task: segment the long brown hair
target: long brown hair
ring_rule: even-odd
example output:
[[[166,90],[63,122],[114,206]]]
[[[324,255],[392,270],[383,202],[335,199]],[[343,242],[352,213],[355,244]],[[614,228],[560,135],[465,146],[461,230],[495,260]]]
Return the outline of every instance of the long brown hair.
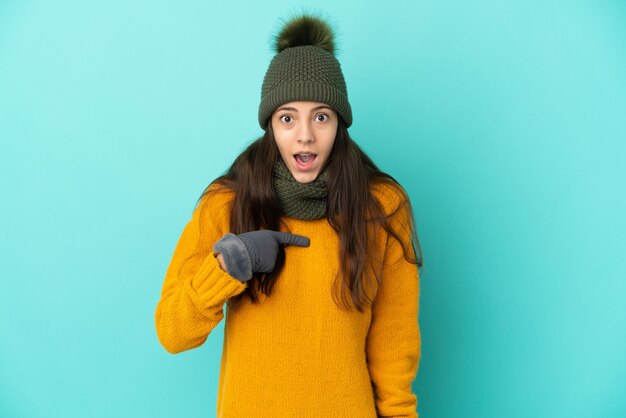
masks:
[[[372,276],[380,283],[380,273],[368,268],[374,255],[371,250],[372,226],[380,225],[402,244],[405,259],[422,269],[422,254],[408,198],[405,191],[393,177],[381,171],[350,137],[344,122],[340,117],[336,137],[328,162],[329,172],[327,206],[327,219],[340,238],[340,251],[341,271],[335,279],[335,284],[341,287],[341,301],[337,301],[334,290],[333,299],[339,308],[348,307],[348,294],[360,313],[372,301],[367,294],[364,281]],[[268,123],[264,135],[253,142],[237,157],[227,172],[210,183],[198,199],[198,204],[205,195],[212,192],[211,185],[217,184],[234,191],[230,221],[230,232],[237,234],[261,229],[280,230],[280,204],[272,188],[272,176],[274,163],[280,154],[275,141],[271,123]],[[377,182],[385,182],[396,187],[409,205],[410,225],[402,226],[410,229],[411,240],[401,239],[398,232],[391,227],[389,220],[395,213],[385,214],[381,205],[371,192],[370,185]],[[285,263],[285,251],[281,245],[274,269],[271,273],[254,273],[251,282],[257,280],[258,289],[267,296],[271,295],[272,288]],[[253,303],[259,303],[254,286],[248,286],[245,291],[233,298],[234,303],[246,293]]]

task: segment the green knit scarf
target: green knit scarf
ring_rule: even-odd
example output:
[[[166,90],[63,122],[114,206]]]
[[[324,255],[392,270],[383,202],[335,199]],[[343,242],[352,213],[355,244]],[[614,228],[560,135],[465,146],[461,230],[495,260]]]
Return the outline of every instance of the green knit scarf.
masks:
[[[312,183],[299,183],[292,175],[282,158],[278,158],[274,166],[273,175],[273,188],[280,202],[284,215],[294,218],[310,220],[326,217],[327,188],[328,172],[327,166]]]

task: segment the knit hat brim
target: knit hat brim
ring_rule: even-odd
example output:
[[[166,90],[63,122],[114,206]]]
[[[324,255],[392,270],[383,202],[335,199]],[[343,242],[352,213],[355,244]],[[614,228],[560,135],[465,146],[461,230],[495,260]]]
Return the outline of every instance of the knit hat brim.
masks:
[[[260,127],[265,130],[267,126],[268,121],[275,109],[284,104],[294,101],[315,101],[325,103],[334,109],[343,119],[348,128],[352,123],[352,114],[351,107],[345,95],[340,91],[329,84],[313,82],[300,82],[283,83],[267,93],[262,99],[259,108],[259,112],[258,116]]]

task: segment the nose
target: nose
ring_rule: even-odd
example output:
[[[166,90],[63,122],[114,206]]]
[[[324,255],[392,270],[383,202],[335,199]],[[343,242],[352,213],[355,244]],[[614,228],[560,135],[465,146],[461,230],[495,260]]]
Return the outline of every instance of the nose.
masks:
[[[314,136],[313,138],[312,130],[308,122],[303,122],[299,132],[298,133],[298,143],[302,144],[307,143],[305,144],[312,143],[314,140]]]

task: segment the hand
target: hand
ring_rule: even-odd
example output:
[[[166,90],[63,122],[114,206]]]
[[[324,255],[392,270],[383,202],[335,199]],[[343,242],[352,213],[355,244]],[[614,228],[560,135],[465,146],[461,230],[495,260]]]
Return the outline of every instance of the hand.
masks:
[[[267,230],[258,230],[237,235],[230,233],[225,234],[213,247],[213,251],[222,255],[226,270],[230,275],[243,282],[249,280],[254,272],[269,273],[273,270],[280,245],[294,245],[308,248],[310,241],[308,237],[282,232]]]

